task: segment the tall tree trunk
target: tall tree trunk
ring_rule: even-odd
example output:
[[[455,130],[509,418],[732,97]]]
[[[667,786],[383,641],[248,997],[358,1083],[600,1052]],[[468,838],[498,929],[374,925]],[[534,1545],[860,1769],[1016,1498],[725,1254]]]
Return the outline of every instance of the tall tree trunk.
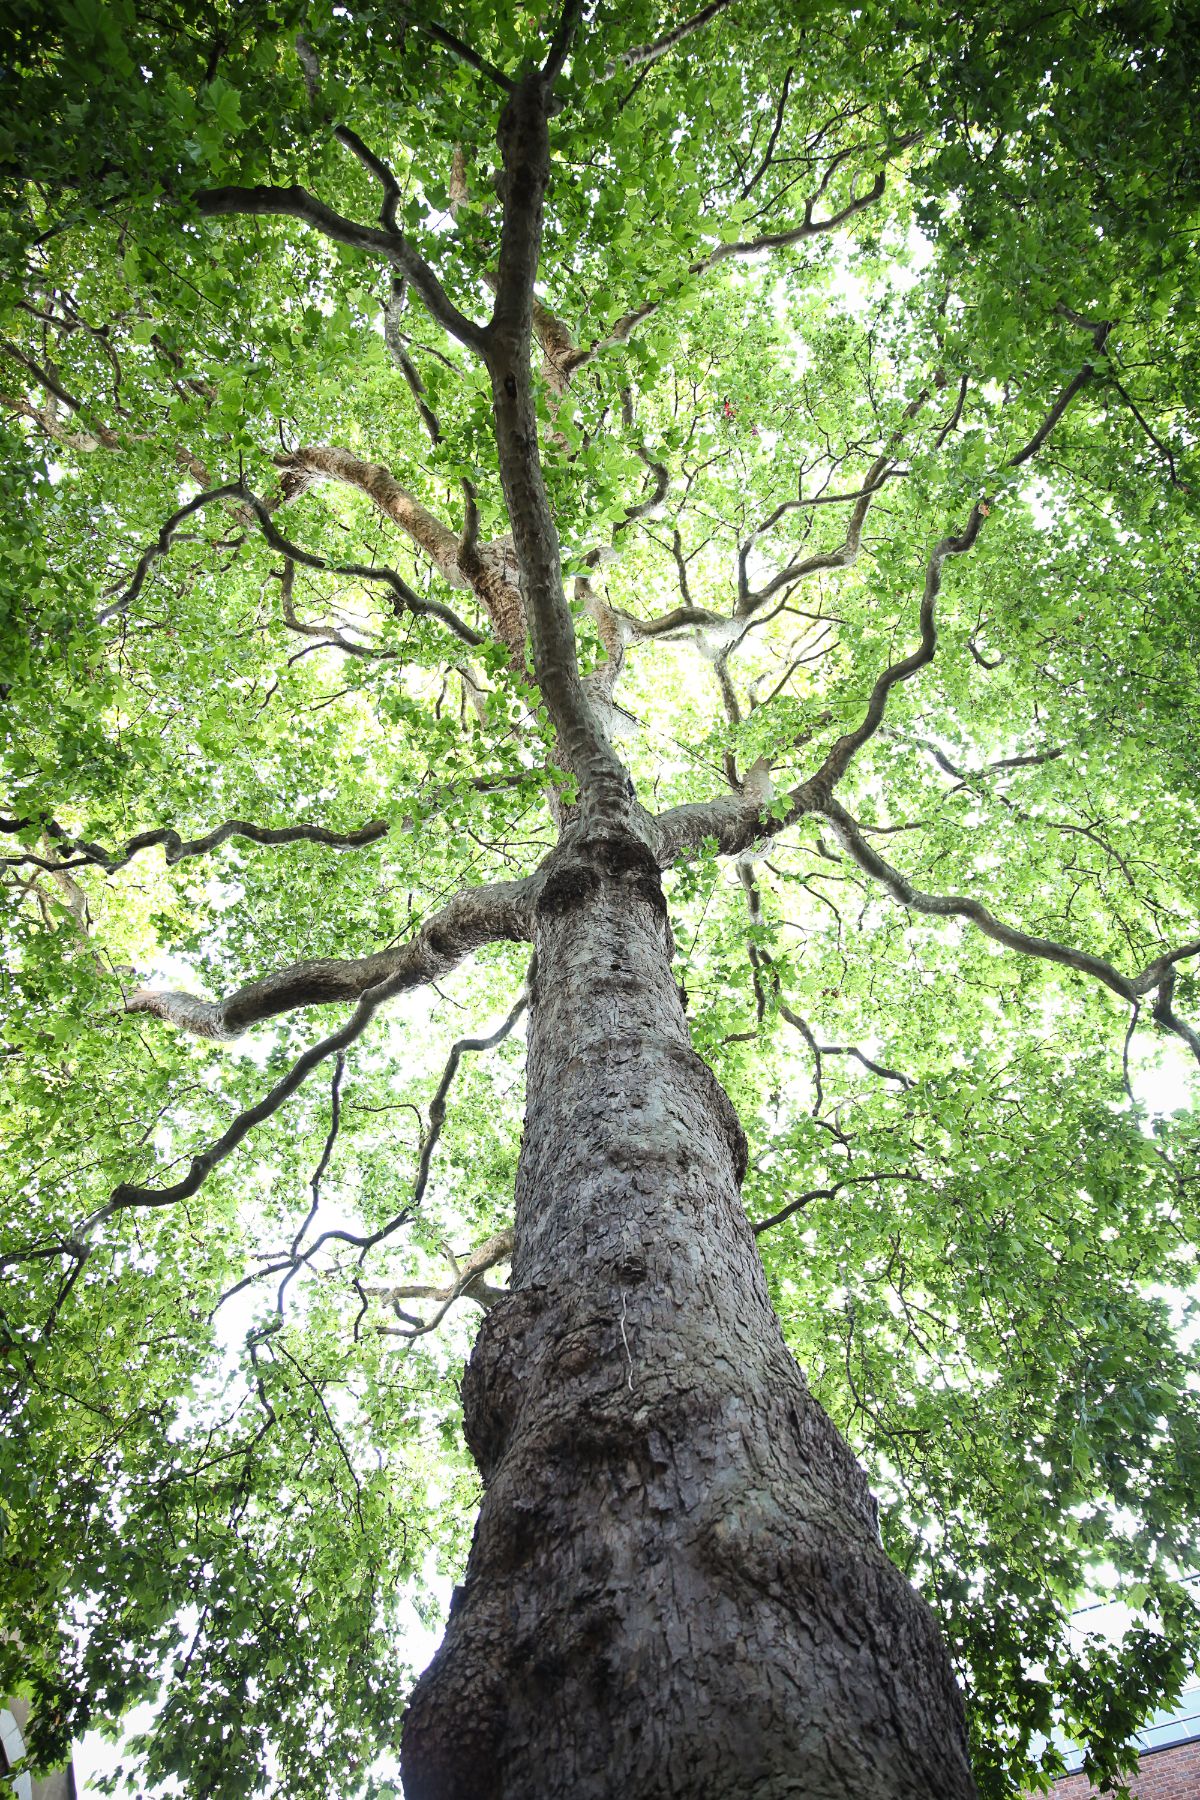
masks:
[[[783,1340],[739,1198],[746,1143],[732,1105],[693,1049],[671,970],[671,936],[656,865],[639,840],[614,835],[564,854],[538,902],[536,981],[529,1036],[526,1134],[518,1173],[512,1295],[488,1314],[464,1378],[465,1434],[487,1485],[464,1584],[456,1593],[444,1643],[414,1692],[402,1742],[406,1800],[866,1800],[967,1800],[973,1795],[959,1698],[931,1613],[885,1557],[863,1472],[812,1397]]]

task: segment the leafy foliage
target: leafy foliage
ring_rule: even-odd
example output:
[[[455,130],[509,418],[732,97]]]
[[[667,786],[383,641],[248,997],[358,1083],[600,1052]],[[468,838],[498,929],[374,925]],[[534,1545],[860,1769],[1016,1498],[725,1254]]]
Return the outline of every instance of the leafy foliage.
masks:
[[[783,8],[735,0],[652,56],[685,13],[605,0],[588,10],[562,78],[541,262],[541,454],[586,673],[612,681],[610,726],[647,812],[704,801],[771,764],[759,848],[723,858],[715,834],[667,882],[695,1040],[736,1102],[752,1144],[746,1195],[786,1333],[824,1405],[872,1470],[889,1550],[939,1609],[967,1691],[981,1789],[998,1797],[1055,1772],[1054,1725],[1082,1738],[1095,1776],[1118,1777],[1139,1718],[1177,1690],[1200,1634],[1179,1582],[1194,1552],[1200,1457],[1196,1339],[1197,1123],[1181,1097],[1200,983],[1180,959],[1164,1011],[896,898],[814,812],[791,817],[785,797],[861,719],[880,674],[913,650],[930,552],[980,508],[979,542],[945,566],[932,659],[894,689],[838,790],[868,844],[923,894],[974,896],[998,919],[1133,974],[1194,940],[1200,666],[1195,250],[1200,211],[1193,6],[1139,3],[1053,12],[1016,3],[972,20],[946,5]],[[407,1679],[405,1633],[461,1562],[477,1490],[456,1423],[465,1309],[417,1336],[468,1249],[504,1230],[519,1138],[520,1033],[464,1061],[419,1185],[450,1044],[505,1015],[520,987],[523,951],[503,942],[374,1020],[333,1087],[314,1076],[185,1202],[108,1211],[115,1184],[164,1181],[284,1074],[322,1027],[295,1011],[218,1047],[125,1007],[139,985],[226,993],[292,961],[358,957],[408,938],[458,891],[535,870],[573,793],[536,680],[460,567],[469,483],[481,540],[503,558],[506,527],[487,377],[370,240],[212,202],[227,189],[303,190],[373,231],[382,187],[346,132],[393,172],[398,228],[467,318],[487,319],[499,239],[498,82],[544,54],[554,17],[479,0],[445,8],[58,0],[12,7],[0,56],[3,805],[7,867],[0,1329],[0,1688],[34,1698],[38,1757],[166,1692],[129,1759],[141,1792],[383,1793]],[[306,448],[333,445],[393,477],[443,528],[440,550],[354,480],[299,479]],[[201,837],[225,821],[381,833],[361,846],[232,837],[205,855],[124,849],[141,832]],[[1122,1592],[1144,1623],[1115,1651],[1071,1637],[1070,1609],[1094,1582]],[[159,537],[198,493],[236,485]]]

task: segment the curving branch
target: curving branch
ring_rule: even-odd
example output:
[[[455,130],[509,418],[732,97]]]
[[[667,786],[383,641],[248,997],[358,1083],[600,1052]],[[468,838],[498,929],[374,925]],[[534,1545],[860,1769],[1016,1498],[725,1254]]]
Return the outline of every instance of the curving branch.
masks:
[[[809,239],[837,231],[860,213],[878,202],[886,191],[886,170],[878,170],[868,191],[854,197],[835,213],[822,217],[815,216],[816,204],[827,184],[830,170],[813,195],[805,201],[801,220],[797,225],[742,240],[722,241],[706,254],[689,262],[682,280],[703,275],[730,258],[743,258],[794,246]],[[665,296],[639,302],[625,312],[604,335],[588,346],[576,349],[565,361],[565,373],[569,374],[590,362],[605,350],[626,343],[638,325],[658,311],[666,300]],[[897,148],[905,148],[913,140],[907,139]]]
[[[280,583],[281,609],[285,626],[294,633],[311,640],[309,649],[334,648],[349,656],[364,660],[394,660],[403,653],[397,648],[382,648],[375,644],[360,644],[331,620],[315,625],[304,622],[295,611],[295,588],[296,566],[292,559],[285,557],[283,571],[272,571],[272,577]],[[298,657],[292,657],[288,662],[294,662]]]
[[[401,1284],[385,1287],[363,1286],[363,1292],[391,1309],[403,1322],[403,1326],[376,1326],[379,1335],[415,1338],[435,1330],[455,1302],[461,1298],[469,1299],[486,1311],[505,1295],[505,1290],[483,1280],[483,1276],[492,1268],[510,1260],[514,1241],[512,1227],[493,1235],[475,1248],[459,1267],[457,1259],[451,1258],[454,1275],[450,1284],[422,1283]],[[428,1299],[439,1303],[433,1315],[425,1321],[403,1311],[400,1301]]]
[[[411,1198],[384,1231],[365,1237],[338,1229],[328,1230],[302,1250],[301,1245],[317,1211],[321,1181],[337,1135],[340,1118],[340,1087],[344,1056],[339,1050],[331,1097],[331,1123],[322,1155],[310,1184],[312,1203],[288,1250],[278,1254],[224,1293],[219,1304],[256,1283],[282,1273],[276,1304],[280,1312],[287,1287],[301,1268],[309,1264],[328,1241],[345,1241],[359,1249],[360,1267],[366,1252],[410,1218],[423,1201],[433,1152],[444,1124],[446,1099],[463,1053],[488,1050],[508,1037],[527,1007],[536,955],[526,974],[520,997],[503,1023],[487,1037],[459,1039],[453,1046],[430,1108],[430,1131],[422,1136],[420,1160]],[[490,1303],[486,1295],[497,1293],[479,1279],[485,1269],[502,1259],[502,1252],[511,1248],[511,1231],[503,1245],[498,1237],[475,1253],[461,1271],[452,1253],[446,1250],[456,1279],[447,1289],[423,1283],[409,1288],[380,1289],[354,1284],[366,1309],[368,1295],[385,1299],[402,1318],[408,1318],[394,1302],[401,1298],[431,1297],[446,1303],[426,1329],[433,1329],[455,1300],[466,1293],[483,1307]],[[408,1319],[409,1325],[420,1326],[420,1321]]]
[[[395,571],[385,566],[353,563],[336,564],[292,544],[274,526],[268,509],[258,497],[246,490],[243,496],[256,515],[262,534],[271,547],[292,560],[304,566],[365,581],[382,582],[392,590],[394,610],[435,618],[474,649],[484,641],[482,635],[460,618],[451,608],[436,600],[419,594]]]
[[[268,847],[304,841],[339,849],[364,847],[386,836],[390,828],[386,820],[378,820],[348,832],[337,832],[321,826],[303,824],[277,828],[262,827],[240,819],[230,819],[200,837],[184,840],[173,827],[161,827],[133,835],[120,850],[106,851],[102,846],[73,836],[53,819],[0,819],[0,832],[14,833],[37,826],[63,846],[62,858],[56,861],[30,853],[0,858],[0,865],[13,866],[27,864],[58,874],[77,867],[98,866],[110,874],[122,868],[141,851],[162,845],[168,866],[215,849],[235,836]]]
[[[708,5],[673,29],[651,43],[623,52],[609,67],[609,75],[615,73],[618,68],[630,69],[650,65],[658,60],[728,7],[733,0],[711,0]]]
[[[661,867],[713,840],[720,854],[742,854],[757,841],[774,835],[806,813],[825,810],[857,751],[877,732],[883,720],[890,691],[926,666],[935,654],[937,642],[935,607],[946,558],[970,551],[991,508],[986,500],[977,501],[962,533],[941,539],[929,556],[919,618],[920,644],[911,654],[886,668],[875,681],[861,724],[837,740],[814,775],[785,794],[776,796],[771,785],[769,764],[755,765],[755,781],[746,780],[742,792],[667,810],[651,822]],[[1019,467],[1041,446],[1095,371],[1087,364],[1056,398],[1043,421],[1023,448],[1007,459],[1006,467]]]
[[[273,1115],[300,1087],[314,1068],[331,1055],[343,1053],[363,1032],[383,1003],[413,985],[401,969],[362,992],[353,1014],[346,1024],[302,1053],[285,1076],[258,1101],[241,1112],[215,1142],[191,1158],[187,1174],[178,1181],[160,1188],[121,1183],[113,1190],[107,1203],[86,1219],[80,1235],[86,1239],[116,1213],[133,1208],[156,1207],[173,1204],[196,1193],[213,1169],[228,1157],[255,1127]],[[153,1010],[136,1006],[136,994],[130,1002],[128,1010]]]
[[[445,1121],[447,1098],[464,1053],[477,1054],[493,1048],[509,1036],[528,1007],[536,973],[536,951],[528,967],[519,997],[500,1026],[486,1037],[463,1037],[453,1044],[437,1088],[429,1106],[429,1130],[424,1136],[413,1193],[413,1206],[419,1206],[423,1201],[427,1186],[433,1153],[439,1140]]]
[[[480,545],[474,541],[475,533],[465,533],[460,539],[404,487],[385,466],[369,463],[338,446],[310,446],[276,457],[276,464],[284,470],[282,484],[286,500],[291,500],[316,481],[332,481],[356,488],[367,496],[383,516],[396,525],[428,556],[441,576],[452,587],[472,591],[485,608],[497,636],[513,650],[524,644],[525,618],[517,578],[518,571],[511,541],[505,537]]]
[[[1173,1002],[1176,974],[1173,967],[1167,969],[1157,984],[1152,1016],[1165,1029],[1176,1034],[1190,1049],[1200,1063],[1200,1034],[1180,1019],[1173,1009]],[[1190,952],[1196,954],[1200,946],[1193,946]]]
[[[432,268],[412,249],[403,234],[392,225],[366,226],[342,216],[300,185],[284,186],[226,186],[200,191],[192,198],[204,217],[237,216],[294,218],[313,227],[331,241],[358,250],[388,263],[410,283],[434,319],[453,337],[481,355],[484,336],[481,326],[466,317],[452,302]],[[342,127],[342,141],[350,135]]]
[[[86,1219],[77,1236],[86,1256],[88,1241],[102,1224],[122,1210],[171,1205],[196,1193],[215,1167],[227,1158],[255,1128],[276,1113],[321,1062],[344,1051],[361,1036],[384,1003],[418,985],[434,980],[485,942],[529,937],[531,904],[540,882],[533,876],[522,882],[461,893],[402,949],[352,963],[317,962],[299,965],[243,990],[212,1012],[224,1011],[228,1024],[231,1008],[258,1009],[255,1017],[268,1017],[286,1006],[357,996],[357,1004],[348,1022],[301,1054],[284,1077],[260,1099],[238,1115],[216,1141],[191,1158],[187,1174],[177,1182],[156,1188],[121,1182],[105,1204]],[[150,1012],[185,1024],[198,1018],[206,1004],[186,995],[134,994],[126,1010]],[[367,1239],[353,1240],[367,1247],[380,1240],[412,1211],[406,1206],[400,1218]],[[307,997],[278,1003],[289,982],[293,993],[306,981]],[[336,1230],[326,1233],[300,1260],[308,1260],[326,1239],[347,1235]],[[230,1030],[204,1031],[202,1025],[192,1023],[205,1036],[232,1036]],[[330,984],[340,977],[343,991],[330,993]]]
[[[891,1180],[919,1182],[921,1178],[912,1170],[882,1172],[845,1178],[828,1187],[811,1190],[794,1198],[774,1214],[752,1224],[752,1231],[756,1236],[776,1226],[817,1200],[824,1199],[833,1199],[846,1188]]]
[[[166,520],[156,541],[144,551],[129,585],[113,603],[96,614],[100,626],[125,613],[140,592],[152,562],[166,554],[182,522],[207,505],[235,498],[251,513],[267,543],[291,561],[313,569],[364,581],[385,584],[392,592],[395,611],[436,618],[464,642],[476,649],[484,638],[443,603],[418,593],[395,571],[385,566],[354,563],[333,563],[319,555],[296,546],[276,529],[268,506],[240,480],[203,491],[182,506]]]
[[[855,1059],[870,1072],[885,1080],[895,1081],[907,1090],[915,1086],[914,1080],[901,1072],[881,1064],[866,1055],[859,1047],[853,1045],[817,1044],[817,1050],[821,1056],[834,1055],[842,1055]]]
[[[739,792],[670,809],[654,820],[659,860],[665,868],[688,851],[700,848],[705,840],[714,840],[720,855],[740,855],[758,841],[773,836],[805,814],[821,810],[858,750],[880,728],[891,689],[931,662],[937,641],[934,610],[945,559],[971,549],[988,508],[980,502],[973,510],[964,533],[942,539],[930,555],[919,618],[921,641],[916,651],[883,671],[876,681],[860,726],[837,740],[814,775],[787,793],[774,796],[768,763],[762,758],[745,777]]]
[[[908,404],[881,454],[873,461],[858,490],[846,494],[801,496],[783,502],[753,530],[739,549],[737,615],[748,618],[766,604],[781,588],[814,573],[851,567],[858,558],[865,521],[874,498],[899,471],[893,455],[907,433],[907,427],[929,401],[932,389],[925,388]],[[817,552],[787,565],[758,590],[750,590],[747,561],[755,542],[792,511],[807,511],[822,505],[849,504],[854,504],[842,544],[834,550]],[[939,370],[933,384],[939,390],[946,385],[946,376]]]
[[[118,599],[97,614],[97,623],[103,625],[126,611],[139,595],[153,562],[167,554],[178,528],[189,518],[210,504],[242,496],[242,482],[236,481],[203,491],[177,509],[164,523],[155,542],[142,553],[129,583]]]
[[[1024,446],[1009,459],[1009,466],[1018,467],[1031,458],[1047,439],[1075,397],[1097,372],[1091,363],[1085,363],[1058,396],[1042,423]],[[1097,349],[1102,349],[1111,328],[1106,325],[1098,329],[1096,340]]]
[[[858,866],[882,884],[895,899],[913,911],[932,917],[956,917],[968,920],[986,936],[1013,951],[1068,967],[1101,983],[1129,1005],[1135,1007],[1143,996],[1156,992],[1155,1019],[1184,1040],[1200,1062],[1200,1037],[1173,1014],[1171,1005],[1176,965],[1183,960],[1200,955],[1200,938],[1159,955],[1132,977],[1125,976],[1107,959],[1048,938],[1031,935],[997,918],[982,902],[965,895],[935,895],[913,885],[866,840],[859,825],[832,796],[818,808],[829,821],[845,851]]]
[[[532,907],[545,878],[541,870],[520,880],[461,890],[446,906],[429,918],[406,944],[354,959],[319,958],[296,963],[248,984],[219,1001],[208,1001],[188,993],[140,989],[127,1000],[127,1012],[150,1014],[197,1036],[221,1040],[233,1039],[254,1024],[300,1007],[356,1002],[367,993],[386,987],[385,999],[439,979],[486,943],[501,941],[521,942],[529,939]]]
[[[889,695],[893,687],[909,679],[932,661],[937,643],[935,604],[940,591],[943,565],[948,557],[965,554],[973,547],[989,509],[985,502],[976,503],[962,533],[944,538],[936,545],[927,562],[926,578],[919,614],[920,642],[916,650],[882,672],[874,684],[863,719],[853,731],[838,738],[811,782],[819,790],[831,791],[845,773],[854,755],[877,731],[883,719]]]
[[[791,82],[795,72],[794,66],[789,65],[785,72],[772,126],[764,153],[753,173],[747,177],[742,186],[740,197],[744,201],[763,178],[772,162],[784,120]]]

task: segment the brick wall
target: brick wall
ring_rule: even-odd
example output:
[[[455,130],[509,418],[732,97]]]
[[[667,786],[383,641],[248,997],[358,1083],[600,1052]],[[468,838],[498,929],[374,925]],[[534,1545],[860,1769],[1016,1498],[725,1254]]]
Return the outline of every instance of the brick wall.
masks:
[[[1130,1791],[1140,1800],[1200,1800],[1200,1738],[1194,1741],[1148,1752],[1143,1755],[1137,1775],[1130,1781]],[[1081,1773],[1062,1778],[1052,1789],[1054,1800],[1093,1800],[1098,1793]]]

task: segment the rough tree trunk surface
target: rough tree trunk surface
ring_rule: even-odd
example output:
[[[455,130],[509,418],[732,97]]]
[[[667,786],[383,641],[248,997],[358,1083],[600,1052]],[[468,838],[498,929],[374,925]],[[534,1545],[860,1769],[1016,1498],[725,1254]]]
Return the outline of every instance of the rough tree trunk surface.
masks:
[[[464,1379],[465,1430],[486,1486],[465,1583],[456,1593],[445,1641],[411,1700],[402,1747],[406,1800],[962,1800],[974,1795],[959,1699],[931,1613],[884,1556],[863,1472],[812,1397],[783,1340],[739,1196],[746,1143],[730,1101],[693,1049],[671,970],[670,930],[654,861],[637,840],[615,836],[565,857],[543,888],[536,924],[537,974],[530,1026],[526,1133],[518,1176],[513,1291],[487,1316]]]

